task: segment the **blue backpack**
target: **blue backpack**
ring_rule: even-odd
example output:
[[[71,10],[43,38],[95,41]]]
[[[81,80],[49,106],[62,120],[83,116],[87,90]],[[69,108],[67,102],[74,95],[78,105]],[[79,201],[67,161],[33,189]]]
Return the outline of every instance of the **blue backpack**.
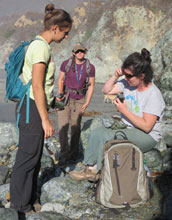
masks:
[[[8,102],[8,100],[12,101],[19,102],[19,105],[17,111],[17,128],[18,128],[20,113],[20,109],[23,103],[26,94],[27,95],[26,110],[26,122],[28,125],[29,121],[29,97],[30,91],[31,79],[25,86],[19,77],[22,71],[22,67],[23,67],[26,50],[26,47],[33,41],[27,41],[22,43],[17,47],[17,48],[12,51],[9,57],[9,62],[5,63],[5,69],[7,74],[6,81],[6,94],[5,101]]]

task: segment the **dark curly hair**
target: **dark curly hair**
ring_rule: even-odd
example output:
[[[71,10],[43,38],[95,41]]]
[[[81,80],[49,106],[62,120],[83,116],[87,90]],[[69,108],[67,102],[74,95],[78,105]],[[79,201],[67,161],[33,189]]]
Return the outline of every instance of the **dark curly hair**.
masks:
[[[128,69],[137,77],[141,76],[141,74],[144,74],[144,79],[143,79],[145,84],[147,85],[148,84],[152,81],[153,77],[153,70],[151,66],[151,61],[152,61],[150,57],[151,55],[149,51],[145,48],[144,47],[141,51],[141,53],[137,52],[135,52],[129,55],[124,61],[122,67],[124,69]]]
[[[54,4],[48,4],[47,6],[46,4],[45,11],[44,24],[45,30],[50,30],[50,28],[54,25],[58,25],[60,30],[62,30],[66,28],[71,26],[73,21],[72,20],[72,19],[69,13],[61,9],[55,9],[55,8]]]

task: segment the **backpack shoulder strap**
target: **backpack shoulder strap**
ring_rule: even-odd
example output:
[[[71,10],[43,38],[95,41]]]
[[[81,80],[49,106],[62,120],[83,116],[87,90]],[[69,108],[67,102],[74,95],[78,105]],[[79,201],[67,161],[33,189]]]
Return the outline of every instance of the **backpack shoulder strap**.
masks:
[[[68,60],[67,64],[65,68],[65,72],[66,74],[69,70],[72,64],[73,57],[70,57]],[[86,72],[88,77],[89,77],[91,69],[90,61],[87,59],[86,60]]]
[[[89,80],[91,69],[91,65],[89,60],[87,58],[86,61],[86,72],[87,74],[86,83],[90,82],[89,81]]]
[[[71,67],[73,58],[71,56],[68,60],[67,65],[65,67],[65,75],[69,72],[70,68]]]
[[[86,70],[88,77],[90,75],[91,69],[91,65],[89,60],[87,58],[86,60]]]

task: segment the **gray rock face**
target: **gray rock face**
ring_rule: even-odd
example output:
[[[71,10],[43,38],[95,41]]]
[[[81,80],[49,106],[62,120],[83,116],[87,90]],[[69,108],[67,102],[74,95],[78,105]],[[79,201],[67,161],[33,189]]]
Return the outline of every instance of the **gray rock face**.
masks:
[[[171,11],[172,5],[171,1],[164,1],[162,5],[162,0],[155,0],[144,2],[140,0],[130,0],[130,2],[122,0],[117,0],[113,1],[109,0],[103,1],[96,0],[92,1],[79,1],[80,4],[71,12],[73,19],[73,26],[69,36],[69,39],[57,46],[53,45],[53,50],[55,57],[55,62],[58,69],[62,61],[71,56],[72,46],[78,42],[83,42],[88,49],[87,57],[96,65],[96,82],[103,82],[109,78],[109,75],[113,74],[115,69],[120,66],[124,58],[130,53],[134,51],[139,51],[144,47],[151,50],[169,29],[172,25],[172,15]],[[42,20],[42,14],[34,13],[34,9],[31,14],[23,14],[23,16],[11,17],[2,21],[2,35],[7,37],[0,38],[0,49],[4,51],[0,59],[0,67],[4,70],[4,61],[6,61],[10,51],[23,40],[28,40],[38,33],[38,30],[41,30],[40,19]],[[15,24],[14,28],[11,27]]]
[[[63,215],[62,214],[51,211],[47,211],[45,212],[41,212],[33,215],[29,215],[27,216],[27,220],[70,220],[70,218]]]
[[[172,121],[171,120],[167,120],[163,122],[162,126],[163,134],[163,138],[165,142],[167,145],[167,146],[172,147]]]
[[[102,126],[102,118],[100,117],[96,117],[93,121],[92,119],[86,122],[83,127],[81,134],[81,143],[84,149],[87,145],[88,137],[88,136],[90,132],[94,129]]]
[[[2,152],[9,147],[13,146],[11,145],[16,145],[18,142],[18,136],[16,130],[16,126],[14,124],[10,123],[0,123],[0,141],[1,139],[0,144],[0,153],[4,153]]]
[[[159,88],[160,88],[163,93],[164,99],[167,105],[170,106],[172,105],[172,76],[171,72],[172,68],[172,28],[169,30],[168,30],[162,38],[163,39],[159,40],[155,46],[151,51],[152,57],[152,61],[155,73],[154,81]]]
[[[155,172],[162,171],[163,167],[163,159],[160,152],[156,149],[154,149],[146,153],[144,153],[144,158],[146,162],[146,164],[150,170],[151,172]]]
[[[9,184],[3,184],[5,185],[1,185],[0,188],[0,198],[2,201],[6,201],[5,196],[9,191]]]
[[[18,220],[18,216],[17,212],[12,209],[0,208],[0,219],[3,220]]]
[[[105,208],[99,204],[95,203],[94,190],[94,184],[87,181],[83,181],[79,182],[74,180],[69,177],[69,172],[74,169],[79,170],[83,168],[82,164],[73,165],[65,169],[61,169],[57,166],[52,163],[52,159],[45,152],[43,159],[38,186],[41,192],[41,202],[44,208],[41,212],[31,215],[26,216],[26,220],[39,220],[70,219],[107,219],[126,220],[126,218],[139,219],[141,215],[143,219],[151,219],[153,213],[159,213],[160,207],[159,203],[160,197],[159,190],[158,192],[155,184],[154,186],[155,194],[152,200],[148,201],[145,206],[135,209],[129,210],[113,210]],[[165,154],[167,150],[163,140],[156,148],[154,151],[148,152],[145,156],[147,165],[149,166],[151,171],[157,171],[162,169],[163,163],[162,159]],[[109,126],[109,123],[112,122],[111,118],[105,117],[104,121],[102,115],[101,117],[96,116],[94,119],[86,123],[82,131],[82,135],[85,136],[85,142],[91,130],[98,126],[102,126],[103,122],[104,124]],[[0,206],[10,207],[5,197],[9,190],[9,184],[4,184],[0,186]],[[2,219],[10,219],[12,215],[14,220],[15,220],[16,216],[16,212],[9,209],[0,209],[0,217],[2,211]],[[58,146],[58,140],[50,140],[49,146]],[[166,207],[168,213],[169,211],[170,198],[168,198],[166,201]],[[5,173],[2,172],[1,178],[2,180],[7,171],[5,168]],[[10,160],[12,163],[12,159],[10,156]],[[166,127],[167,131],[168,131],[168,126]],[[110,125],[113,126],[113,123]],[[6,211],[11,210],[8,212]]]
[[[46,211],[52,211],[63,214],[64,212],[65,207],[62,205],[58,203],[46,203],[42,206],[41,211],[41,212]]]
[[[61,180],[64,180],[61,178],[54,178],[52,179],[43,185],[42,190],[41,197],[41,201],[43,204],[49,202],[54,202],[62,204],[64,203],[68,203],[68,202],[71,197],[71,193],[65,190],[67,189],[66,182]]]
[[[4,166],[0,166],[0,185],[4,184],[6,180],[9,170],[9,168]]]
[[[71,56],[72,47],[77,41],[84,42],[88,49],[87,57],[95,64],[97,74],[96,75],[96,82],[104,83],[114,72],[115,69],[120,66],[126,56],[135,51],[140,52],[143,47],[147,48],[149,50],[153,49],[158,42],[169,29],[172,25],[171,2],[165,1],[162,7],[161,1],[155,1],[155,0],[147,2],[131,0],[129,5],[127,1],[116,0],[112,1],[109,0],[105,2],[101,1],[93,1],[88,4],[83,3],[75,10],[73,30],[75,31],[75,35],[68,41],[64,42],[67,47],[62,48],[59,54],[56,54],[55,59],[57,66],[60,66],[61,61],[61,57],[66,58]],[[160,47],[160,54],[163,47]],[[159,62],[155,65],[159,66]]]

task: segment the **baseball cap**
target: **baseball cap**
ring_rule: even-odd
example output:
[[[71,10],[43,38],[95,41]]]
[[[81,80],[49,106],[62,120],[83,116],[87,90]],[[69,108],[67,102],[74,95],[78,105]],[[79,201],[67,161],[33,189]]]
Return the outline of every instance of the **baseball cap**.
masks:
[[[76,51],[81,50],[87,51],[86,47],[82,46],[84,45],[80,43],[77,43],[74,47],[72,51],[73,52],[75,53]]]

